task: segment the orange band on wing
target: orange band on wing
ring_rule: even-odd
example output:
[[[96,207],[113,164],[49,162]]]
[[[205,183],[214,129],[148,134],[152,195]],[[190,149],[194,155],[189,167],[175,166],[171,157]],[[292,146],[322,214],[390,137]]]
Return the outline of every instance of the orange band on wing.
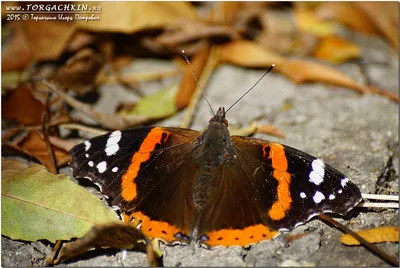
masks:
[[[212,247],[217,246],[234,246],[236,245],[241,246],[245,246],[257,243],[263,240],[270,240],[274,238],[278,233],[277,231],[272,231],[267,227],[261,224],[256,224],[258,225],[250,226],[242,230],[238,229],[224,229],[207,233],[206,232],[206,236],[210,239],[202,242],[208,246]]]
[[[277,191],[277,199],[272,206],[268,211],[269,217],[273,220],[279,220],[285,217],[286,211],[289,211],[292,201],[290,190],[291,175],[287,172],[288,164],[283,145],[274,143],[268,144],[270,145],[265,145],[263,149],[265,154],[265,147],[270,147],[269,156],[263,156],[272,160],[272,168],[274,169],[273,176],[278,182]]]
[[[182,241],[178,238],[174,235],[180,232],[183,234],[182,230],[181,230],[174,226],[166,222],[160,221],[156,221],[152,220],[141,212],[137,211],[129,215],[123,213],[123,218],[124,222],[127,222],[139,229],[146,235],[151,238],[158,238],[168,243],[175,241]]]
[[[163,134],[166,135],[164,142],[167,140],[170,134],[169,132],[165,131],[161,128],[153,128],[147,135],[141,144],[139,150],[132,156],[131,163],[126,173],[122,177],[121,187],[122,191],[122,196],[125,201],[132,201],[137,195],[137,187],[135,181],[134,181],[137,176],[140,169],[141,164],[149,160],[151,154],[154,150],[157,144],[162,144]]]

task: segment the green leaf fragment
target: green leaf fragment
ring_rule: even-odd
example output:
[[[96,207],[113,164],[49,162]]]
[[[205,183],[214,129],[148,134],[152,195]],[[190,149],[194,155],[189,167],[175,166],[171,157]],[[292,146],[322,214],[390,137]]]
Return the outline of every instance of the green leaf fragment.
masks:
[[[135,115],[142,115],[154,119],[164,118],[172,115],[176,113],[177,109],[176,110],[175,98],[177,90],[177,84],[173,85],[161,90],[155,94],[146,96],[142,98],[138,101],[133,109],[129,110],[124,110],[120,111],[120,115],[126,115],[124,116]]]
[[[83,236],[94,224],[98,224],[119,221],[115,213],[111,210],[105,207],[99,199],[80,186],[70,180],[68,176],[64,175],[54,175],[47,172],[43,166],[35,164],[27,168],[19,171],[13,170],[2,170],[2,202],[1,206],[2,214],[2,234],[13,239],[18,239],[28,241],[34,241],[45,239],[53,243],[57,240],[70,240],[71,238]]]

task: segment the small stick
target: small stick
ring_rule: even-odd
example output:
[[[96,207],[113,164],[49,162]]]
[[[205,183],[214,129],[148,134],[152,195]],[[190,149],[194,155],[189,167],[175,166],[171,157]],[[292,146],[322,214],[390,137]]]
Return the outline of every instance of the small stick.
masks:
[[[59,125],[59,127],[63,127],[67,129],[81,130],[82,131],[95,134],[97,135],[101,135],[106,133],[109,131],[105,131],[105,130],[92,127],[90,127],[76,123],[63,123]]]
[[[395,201],[399,201],[399,196],[391,195],[372,194],[371,194],[362,194],[363,199],[369,199],[382,200]]]
[[[386,253],[377,248],[376,246],[367,241],[359,235],[343,225],[325,214],[320,214],[319,218],[330,223],[340,230],[345,233],[347,233],[353,237],[357,240],[365,247],[372,252],[380,257],[387,262],[396,267],[400,266],[399,265],[397,258]]]
[[[368,202],[363,202],[365,203],[360,203],[356,206],[359,207],[363,207],[380,208],[399,208],[399,204],[397,203],[386,203]]]
[[[48,96],[46,102],[46,107],[45,111],[42,116],[42,126],[43,138],[45,142],[50,160],[51,160],[51,163],[50,172],[56,175],[58,174],[57,165],[54,152],[50,142],[49,140],[48,129],[47,123],[49,118],[49,107],[50,93],[49,91]]]

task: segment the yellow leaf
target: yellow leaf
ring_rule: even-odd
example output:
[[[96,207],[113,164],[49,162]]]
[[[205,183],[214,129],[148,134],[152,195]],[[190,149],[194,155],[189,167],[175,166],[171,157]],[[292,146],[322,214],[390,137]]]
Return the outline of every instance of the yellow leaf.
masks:
[[[296,24],[300,31],[321,37],[329,35],[337,31],[337,24],[333,22],[327,22],[320,19],[315,15],[314,11],[308,8],[301,8],[299,7],[294,10],[294,16]]]
[[[246,67],[268,67],[273,64],[277,65],[283,62],[284,58],[279,55],[265,49],[256,43],[254,42],[242,40],[236,40],[238,41],[233,41],[225,45],[221,46],[221,61],[227,62],[238,65]]]
[[[359,235],[366,240],[371,243],[395,242],[399,242],[398,227],[379,227],[381,228],[376,228],[364,230],[357,232],[358,236]],[[346,245],[359,245],[360,243],[354,238],[350,235],[346,234],[341,237],[341,242]]]
[[[335,35],[331,35],[322,38],[314,53],[315,57],[320,59],[329,61],[333,63],[339,63],[347,61],[347,60],[360,57],[361,53],[360,48],[354,43]]]

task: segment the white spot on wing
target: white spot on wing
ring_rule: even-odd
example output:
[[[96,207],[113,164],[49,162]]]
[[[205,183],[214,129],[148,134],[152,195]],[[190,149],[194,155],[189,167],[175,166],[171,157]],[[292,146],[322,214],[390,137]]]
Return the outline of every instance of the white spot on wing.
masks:
[[[300,197],[304,199],[305,197],[306,199],[306,194],[303,192],[301,192],[300,195]]]
[[[88,158],[89,156],[89,154],[85,154],[85,157]]]
[[[118,171],[118,167],[114,167],[112,170],[112,172],[117,172]]]
[[[122,133],[120,132],[122,131],[116,131],[112,132],[107,141],[105,151],[107,156],[108,156],[115,154],[119,149],[119,147],[118,142],[120,141]]]
[[[312,163],[312,170],[309,175],[309,181],[315,184],[315,185],[319,185],[323,182],[325,173],[325,164],[322,160],[318,159],[315,159]]]
[[[317,191],[316,191],[313,197],[314,202],[317,204],[319,204],[323,199],[324,201],[325,197],[321,192]]]
[[[84,142],[85,147],[85,151],[88,151],[90,149],[91,145],[91,144],[88,140]]]
[[[343,192],[342,189],[339,189],[338,192],[340,194]]]
[[[94,165],[93,161],[89,161],[88,164],[90,167],[93,167]]]
[[[330,199],[328,200],[331,200],[335,199],[335,195],[334,194],[330,194],[328,198]]]
[[[99,172],[99,173],[103,173],[107,168],[107,163],[104,161],[101,162],[96,166]]]
[[[344,188],[349,181],[350,180],[346,177],[342,179],[341,182],[342,187]]]

